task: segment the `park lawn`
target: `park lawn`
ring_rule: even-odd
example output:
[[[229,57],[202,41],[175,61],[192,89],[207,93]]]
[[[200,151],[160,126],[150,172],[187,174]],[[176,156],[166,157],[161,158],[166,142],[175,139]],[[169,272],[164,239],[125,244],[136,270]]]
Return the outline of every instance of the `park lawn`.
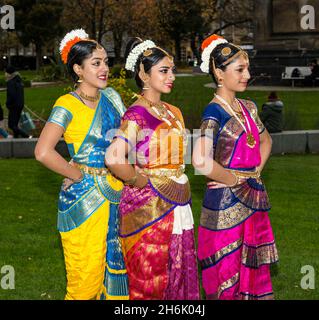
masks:
[[[177,77],[175,83],[175,87],[171,94],[163,97],[163,99],[181,108],[185,119],[186,126],[191,129],[199,127],[200,123],[201,114],[205,107],[213,97],[213,90],[204,86],[204,85],[212,82],[209,76],[196,76],[194,77]],[[288,91],[284,92],[278,92],[279,97],[282,99],[285,105],[285,114],[290,127],[286,129],[301,129],[308,130],[319,129],[319,91],[304,92],[296,91]],[[25,104],[41,117],[47,119],[54,103],[59,96],[68,92],[71,87],[68,84],[36,88],[25,88]],[[260,111],[262,105],[267,99],[269,92],[251,91],[250,90],[238,95],[242,98],[250,98],[256,102]],[[128,86],[135,91],[137,91],[134,81],[131,78],[128,82]],[[5,90],[0,93],[0,102],[4,107],[5,101]]]
[[[0,233],[0,268],[6,264],[15,267],[16,277],[15,290],[4,290],[0,288],[0,299],[63,299],[65,287],[65,275],[62,251],[56,226],[56,217],[58,194],[62,179],[42,166],[32,159],[12,159],[8,160],[0,160],[0,212],[1,216]],[[280,256],[280,263],[272,268],[274,290],[277,299],[283,300],[290,299],[319,299],[319,290],[317,285],[315,290],[303,290],[300,286],[302,266],[309,265],[314,267],[318,276],[319,264],[319,235],[318,231],[319,225],[318,207],[319,201],[319,189],[318,170],[319,155],[289,156],[273,156],[265,168],[264,177],[272,205],[270,216],[274,231]],[[187,171],[191,184],[193,196],[193,210],[196,226],[198,225],[201,206],[205,185],[205,179],[201,176],[194,176],[192,167],[188,167]]]

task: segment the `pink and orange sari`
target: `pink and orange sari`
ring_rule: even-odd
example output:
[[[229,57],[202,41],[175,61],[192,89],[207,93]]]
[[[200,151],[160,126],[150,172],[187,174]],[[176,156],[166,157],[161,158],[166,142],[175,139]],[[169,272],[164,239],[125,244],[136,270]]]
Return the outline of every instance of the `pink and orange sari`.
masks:
[[[131,147],[130,157],[135,157],[137,166],[149,176],[149,183],[142,189],[126,185],[123,191],[119,207],[120,215],[120,232],[129,281],[129,294],[131,300],[190,300],[199,299],[199,291],[192,211],[190,206],[191,202],[190,186],[187,177],[184,173],[184,160],[185,141],[182,131],[171,117],[168,122],[162,121],[152,115],[143,106],[133,106],[128,109],[123,118],[118,138],[124,139]],[[167,106],[171,113],[183,124],[183,118],[178,108],[168,105]]]
[[[273,293],[270,274],[270,264],[278,262],[278,255],[268,214],[270,208],[269,201],[262,179],[247,178],[245,182],[233,188],[207,189],[203,202],[199,231],[198,248],[198,256],[202,270],[202,280],[207,299],[225,299],[230,300],[245,299],[273,299]],[[265,130],[257,114],[256,106],[250,101],[240,100],[242,106],[250,125],[256,144],[252,149],[246,144],[247,138],[246,133],[236,119],[228,114],[221,106],[215,103],[210,104],[204,112],[201,130],[209,129],[213,131],[214,151],[214,160],[226,168],[244,171],[252,171],[259,165],[261,160],[259,148],[259,135]]]

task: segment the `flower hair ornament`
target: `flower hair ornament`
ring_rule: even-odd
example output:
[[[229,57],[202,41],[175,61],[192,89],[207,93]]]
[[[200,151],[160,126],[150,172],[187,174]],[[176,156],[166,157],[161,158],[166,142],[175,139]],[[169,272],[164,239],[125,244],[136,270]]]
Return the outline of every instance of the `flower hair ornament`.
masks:
[[[144,52],[149,55],[152,53],[147,50],[157,47],[156,46],[154,42],[150,40],[147,40],[139,44],[135,47],[133,49],[129,54],[126,61],[125,68],[127,70],[134,72],[135,70],[135,66],[137,62],[139,56]]]
[[[89,40],[89,35],[82,29],[75,29],[65,35],[65,36],[60,43],[59,51],[60,51],[61,58],[64,64],[67,64],[68,55],[72,47],[72,46],[81,41],[85,40]]]
[[[201,57],[202,61],[200,68],[204,73],[208,73],[210,72],[209,68],[210,62],[210,56],[213,50],[219,45],[224,43],[228,43],[228,41],[222,37],[215,34],[205,39],[202,44],[202,48],[203,52]],[[225,55],[227,55],[227,52],[225,52]]]

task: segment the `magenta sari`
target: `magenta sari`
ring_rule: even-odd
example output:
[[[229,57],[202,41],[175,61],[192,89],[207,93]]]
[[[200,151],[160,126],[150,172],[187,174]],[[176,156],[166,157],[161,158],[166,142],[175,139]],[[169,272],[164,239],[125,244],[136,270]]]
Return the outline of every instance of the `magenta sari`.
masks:
[[[156,118],[141,106],[131,106],[123,117],[120,132],[117,137],[125,141],[132,146],[130,155],[135,155],[138,167],[146,171],[149,178],[148,184],[142,189],[126,185],[122,193],[119,209],[120,215],[120,234],[129,281],[129,290],[130,300],[199,300],[199,288],[192,212],[190,187],[187,176],[182,173],[168,177],[159,173],[172,173],[184,166],[183,156],[185,151],[183,135],[170,117],[173,127],[169,127],[167,123]],[[167,107],[183,125],[182,113],[175,107],[167,104]],[[170,139],[165,139],[160,133],[161,129],[171,133]],[[177,148],[170,145],[173,140],[177,141]],[[167,153],[165,161],[160,157]]]
[[[270,208],[268,196],[264,185],[261,179],[248,178],[245,182],[233,188],[207,189],[203,202],[198,239],[198,256],[202,270],[202,280],[207,299],[241,300],[256,299],[273,299],[273,293],[270,274],[270,264],[278,262],[278,255],[268,214]],[[209,129],[214,131],[214,159],[225,168],[246,171],[253,171],[261,162],[260,152],[259,135],[265,130],[257,114],[256,106],[250,101],[240,100],[242,106],[250,125],[252,133],[256,141],[256,145],[252,148],[247,145],[247,134],[235,118],[231,116],[219,105],[215,103],[208,105],[203,115],[202,130]]]

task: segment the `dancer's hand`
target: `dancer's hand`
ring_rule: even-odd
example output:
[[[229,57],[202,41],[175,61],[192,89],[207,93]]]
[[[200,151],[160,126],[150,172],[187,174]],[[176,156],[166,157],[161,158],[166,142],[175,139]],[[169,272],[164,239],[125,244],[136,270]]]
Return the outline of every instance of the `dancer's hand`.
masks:
[[[66,191],[72,184],[73,186],[74,181],[72,179],[66,178],[63,180],[63,190]]]
[[[207,183],[208,190],[209,189],[217,189],[225,188],[229,187],[225,184],[220,183],[216,181],[211,181]]]
[[[137,175],[137,179],[135,185],[136,187],[140,188],[144,188],[148,183],[148,181],[149,177],[144,173],[142,169],[137,166],[135,166],[136,173]]]

